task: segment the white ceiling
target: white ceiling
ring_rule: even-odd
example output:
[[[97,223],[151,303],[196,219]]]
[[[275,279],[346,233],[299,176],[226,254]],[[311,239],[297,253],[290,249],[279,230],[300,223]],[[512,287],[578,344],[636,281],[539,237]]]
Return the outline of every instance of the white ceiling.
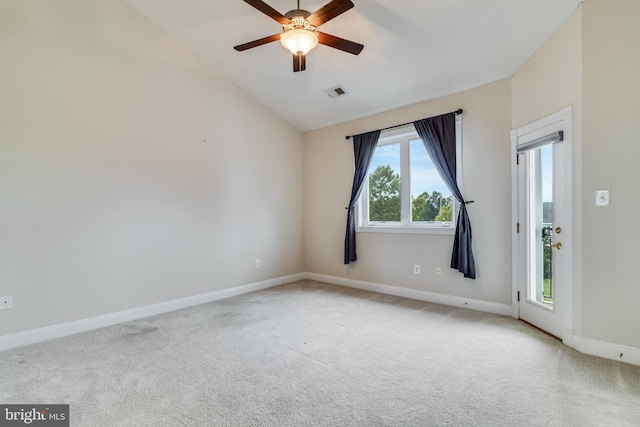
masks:
[[[320,27],[321,31],[364,44],[364,52],[356,56],[321,45],[308,54],[306,72],[293,73],[291,55],[278,41],[243,52],[234,51],[233,46],[281,32],[280,24],[240,0],[125,0],[128,4],[212,64],[233,81],[301,131],[308,131],[441,96],[511,76],[562,24],[582,0],[354,0],[355,7]],[[265,0],[268,4],[283,14],[296,7],[296,0]],[[313,12],[330,0],[301,0],[301,8]],[[338,85],[344,87],[349,95],[331,99],[323,91]]]

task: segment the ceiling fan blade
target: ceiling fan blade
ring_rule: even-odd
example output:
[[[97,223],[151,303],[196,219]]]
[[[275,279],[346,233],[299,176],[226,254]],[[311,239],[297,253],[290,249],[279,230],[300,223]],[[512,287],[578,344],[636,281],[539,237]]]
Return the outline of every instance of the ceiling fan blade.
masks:
[[[350,53],[354,55],[358,55],[363,49],[364,45],[348,40],[331,35],[323,32],[318,32],[318,43],[337,49]]]
[[[290,23],[290,19],[287,18],[279,12],[274,9],[263,1],[261,0],[243,0],[248,4],[252,6],[266,15],[283,25]]]
[[[302,54],[294,54],[293,57],[293,71],[296,72],[304,71],[306,68],[306,55]]]
[[[312,26],[318,27],[354,7],[353,1],[348,0],[333,0],[310,15],[306,19]]]
[[[280,34],[276,34],[256,40],[236,46],[233,48],[238,51],[242,51],[263,45],[269,43],[280,40]]]

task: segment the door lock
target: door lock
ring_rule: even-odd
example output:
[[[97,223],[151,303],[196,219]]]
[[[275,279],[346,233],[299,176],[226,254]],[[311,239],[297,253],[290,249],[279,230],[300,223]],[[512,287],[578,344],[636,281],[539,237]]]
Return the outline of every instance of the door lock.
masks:
[[[551,247],[556,248],[556,249],[561,250],[562,248],[562,243],[560,242],[558,242],[554,244],[551,244]]]
[[[555,229],[555,233],[558,234],[560,234],[562,232],[562,228],[560,227],[556,227]]]

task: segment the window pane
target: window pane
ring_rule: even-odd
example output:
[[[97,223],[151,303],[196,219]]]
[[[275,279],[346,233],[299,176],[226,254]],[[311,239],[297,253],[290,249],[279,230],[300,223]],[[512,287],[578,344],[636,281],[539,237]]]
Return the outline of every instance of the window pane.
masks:
[[[370,167],[369,182],[369,220],[374,222],[381,221],[400,221],[401,217],[400,176],[400,144],[396,143],[377,147]]]
[[[540,240],[536,239],[541,247],[542,274],[538,273],[538,277],[543,277],[542,287],[535,295],[535,299],[548,305],[553,307],[553,262],[554,250],[552,246],[554,238],[552,230],[553,230],[553,145],[551,144],[538,148],[535,152],[540,151],[539,160],[536,153],[536,160],[540,162],[540,179],[542,210],[541,215],[542,227]]]
[[[412,221],[425,221],[448,222],[452,221],[453,215],[453,198],[451,193],[439,174],[429,156],[421,140],[411,140],[410,147],[411,195]]]

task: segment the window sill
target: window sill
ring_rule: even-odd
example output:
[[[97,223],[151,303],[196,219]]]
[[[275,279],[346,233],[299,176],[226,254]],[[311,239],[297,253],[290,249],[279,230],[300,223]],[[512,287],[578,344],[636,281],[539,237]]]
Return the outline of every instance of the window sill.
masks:
[[[358,226],[356,232],[375,233],[400,234],[421,234],[444,235],[455,235],[455,227],[445,226],[419,226],[415,225],[413,226],[399,225],[397,226],[385,224],[383,225],[376,225]]]

